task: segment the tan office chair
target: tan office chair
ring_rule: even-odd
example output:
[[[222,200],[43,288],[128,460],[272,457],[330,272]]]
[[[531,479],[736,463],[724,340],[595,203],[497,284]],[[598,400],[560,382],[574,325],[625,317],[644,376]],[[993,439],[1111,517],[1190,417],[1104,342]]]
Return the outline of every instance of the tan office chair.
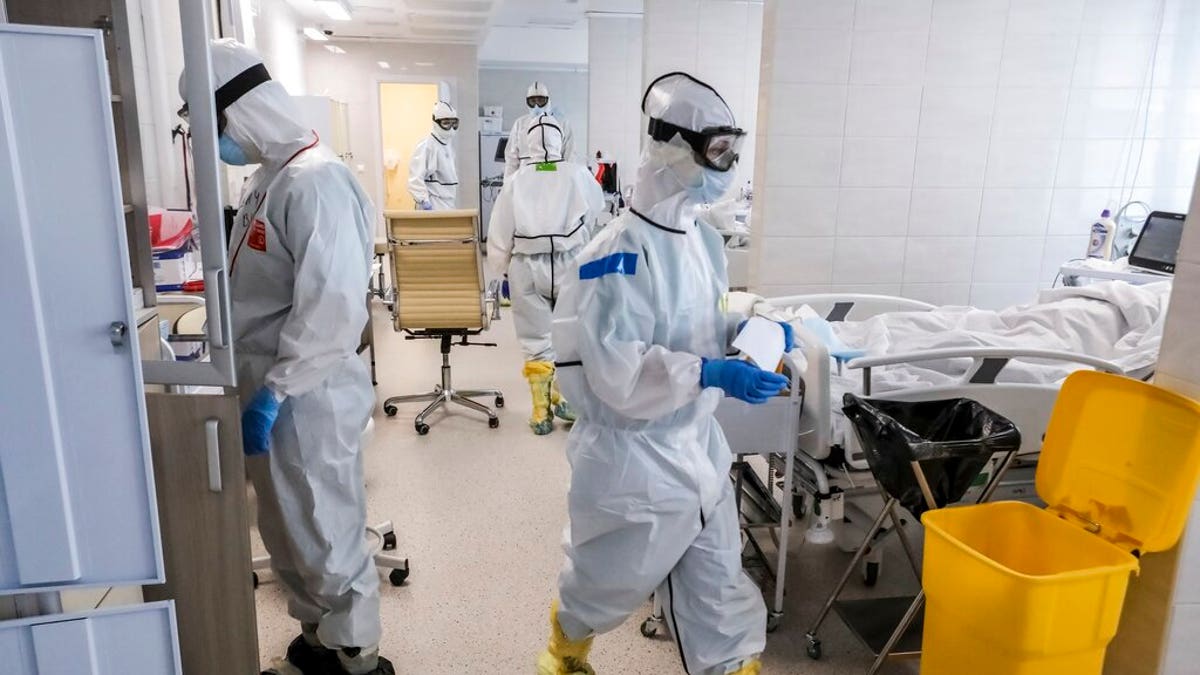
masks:
[[[495,389],[454,390],[449,357],[452,345],[496,346],[492,343],[470,342],[468,338],[481,334],[499,314],[496,285],[485,289],[476,210],[448,210],[444,211],[390,211],[385,213],[394,283],[393,316],[395,330],[406,333],[406,339],[440,339],[442,359],[441,383],[428,393],[390,397],[384,403],[384,411],[389,417],[397,414],[399,403],[425,401],[431,402],[414,420],[415,429],[421,436],[430,432],[426,418],[436,410],[453,403],[487,415],[489,426],[496,429],[500,422],[495,410],[472,399],[491,396],[497,409],[504,406],[503,392]]]

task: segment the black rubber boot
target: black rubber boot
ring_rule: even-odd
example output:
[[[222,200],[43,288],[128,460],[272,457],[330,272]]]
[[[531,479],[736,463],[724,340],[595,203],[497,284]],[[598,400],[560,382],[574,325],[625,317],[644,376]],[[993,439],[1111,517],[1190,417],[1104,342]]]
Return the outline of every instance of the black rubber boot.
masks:
[[[312,646],[302,635],[296,637],[289,645],[286,652],[286,662],[304,675],[336,675],[342,672],[336,651],[322,646]],[[262,675],[289,675],[276,666],[264,671]]]
[[[351,671],[347,669],[346,664],[342,661],[353,661],[362,651],[358,648],[345,648],[341,650],[342,658],[338,660],[338,670],[336,671],[340,675],[350,675]],[[393,665],[389,660],[381,656],[377,656],[378,662],[374,669],[357,675],[395,675],[395,670]]]

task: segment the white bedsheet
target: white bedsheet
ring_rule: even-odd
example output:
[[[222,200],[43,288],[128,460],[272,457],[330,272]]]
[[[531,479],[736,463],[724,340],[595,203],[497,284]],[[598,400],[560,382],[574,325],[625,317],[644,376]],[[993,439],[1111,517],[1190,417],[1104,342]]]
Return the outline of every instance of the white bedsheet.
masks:
[[[833,323],[836,334],[847,346],[865,350],[868,355],[898,354],[957,347],[1000,347],[1053,350],[1087,355],[1111,361],[1129,373],[1145,370],[1156,363],[1171,286],[1167,282],[1138,287],[1123,282],[1107,282],[1081,287],[1042,291],[1037,302],[996,311],[959,307],[944,307],[926,312],[902,312],[879,315],[865,321]],[[959,382],[972,362],[963,359],[879,368],[874,374],[874,391],[879,394],[895,388],[944,385]],[[1080,366],[1044,362],[1014,361],[1000,374],[999,382],[1056,383]]]
[[[1150,370],[1157,359],[1171,286],[1169,282],[1138,286],[1118,281],[1043,291],[1035,303],[995,311],[961,307],[942,307],[926,312],[899,312],[882,314],[866,320],[833,323],[834,331],[847,347],[863,349],[869,357],[962,347],[1000,347],[1064,351],[1105,359],[1132,373]],[[958,384],[971,366],[971,359],[953,359],[872,369],[872,394],[884,397],[888,391]],[[1001,382],[1055,384],[1083,366],[1035,361],[1011,361],[997,379]],[[862,392],[862,371],[847,370],[843,375],[831,375],[831,401],[834,414],[834,443],[841,442],[844,433],[840,410],[842,394]],[[805,308],[773,308],[772,318],[800,321]]]

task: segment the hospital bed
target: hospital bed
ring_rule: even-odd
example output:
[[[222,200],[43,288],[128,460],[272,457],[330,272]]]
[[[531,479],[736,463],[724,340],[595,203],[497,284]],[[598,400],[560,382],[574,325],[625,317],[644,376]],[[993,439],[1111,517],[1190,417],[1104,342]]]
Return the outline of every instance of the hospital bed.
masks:
[[[794,452],[772,455],[770,476],[792,476],[786,481],[775,481],[786,500],[790,495],[792,515],[798,519],[811,510],[814,515],[805,536],[812,543],[838,543],[848,551],[854,550],[882,503],[855,435],[839,430],[841,395],[851,377],[861,383],[853,393],[874,394],[879,372],[890,367],[956,359],[962,374],[949,383],[888,390],[881,395],[891,400],[912,401],[971,398],[1007,417],[1020,427],[1024,439],[1017,463],[999,487],[997,499],[1036,499],[1032,483],[1033,468],[1060,383],[1002,382],[1005,370],[1020,362],[1057,363],[1069,368],[1087,368],[1126,375],[1118,364],[1085,354],[1053,350],[992,347],[961,347],[900,353],[839,356],[823,338],[798,321],[791,321],[798,345],[787,361],[803,394],[798,412],[781,405],[761,409],[751,425],[743,425],[727,433],[734,453],[759,452],[766,441],[774,442],[780,429],[794,434]],[[816,294],[732,302],[736,310],[778,319],[805,305],[830,322],[862,321],[891,312],[931,312],[938,307],[910,299],[889,296]],[[863,582],[873,586],[881,571],[881,540],[894,533],[885,530],[863,563]],[[721,420],[743,404],[726,398],[717,411]]]

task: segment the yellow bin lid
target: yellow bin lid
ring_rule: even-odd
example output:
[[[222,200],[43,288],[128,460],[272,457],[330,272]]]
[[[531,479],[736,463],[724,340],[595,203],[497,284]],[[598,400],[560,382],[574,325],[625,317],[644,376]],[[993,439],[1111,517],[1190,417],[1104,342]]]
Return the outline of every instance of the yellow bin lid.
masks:
[[[1052,511],[1128,551],[1161,551],[1173,547],[1183,532],[1200,473],[1200,403],[1157,386],[1121,376],[1091,371],[1078,371],[1064,382],[1050,421],[1036,475],[1037,492]]]

